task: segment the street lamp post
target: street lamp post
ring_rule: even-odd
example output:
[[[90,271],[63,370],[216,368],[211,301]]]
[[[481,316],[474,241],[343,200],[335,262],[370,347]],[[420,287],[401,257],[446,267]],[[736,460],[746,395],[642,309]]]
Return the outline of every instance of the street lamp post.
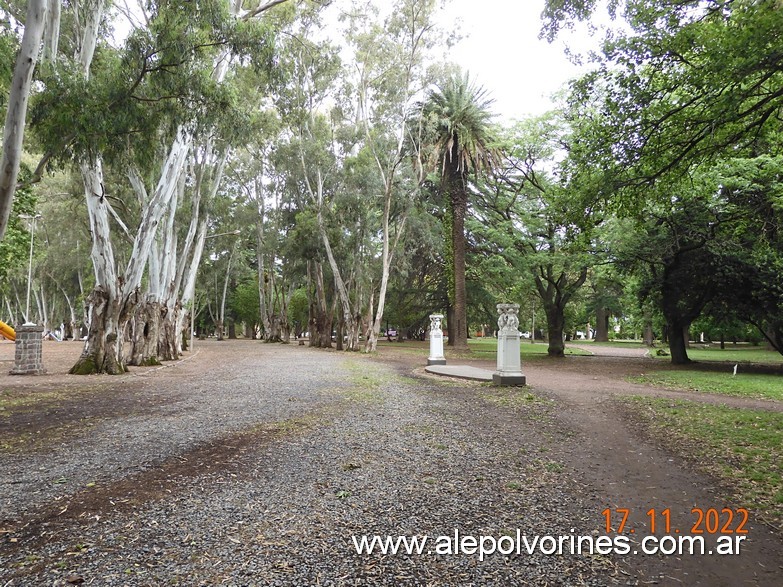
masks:
[[[24,219],[31,220],[31,234],[29,258],[28,270],[27,289],[26,300],[25,325],[35,325],[30,319],[30,300],[32,276],[32,265],[33,255],[34,237],[36,222],[41,216],[39,213],[32,216],[20,214],[19,217]]]

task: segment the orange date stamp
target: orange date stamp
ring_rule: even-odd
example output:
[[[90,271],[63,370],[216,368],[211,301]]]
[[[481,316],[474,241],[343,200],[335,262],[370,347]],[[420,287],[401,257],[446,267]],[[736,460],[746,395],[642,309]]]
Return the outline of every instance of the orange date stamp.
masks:
[[[748,534],[747,526],[749,515],[747,508],[701,508],[695,507],[691,509],[692,518],[685,521],[685,525],[681,529],[680,524],[673,524],[671,510],[667,508],[659,511],[654,508],[649,509],[646,513],[649,523],[649,533],[662,532],[666,534],[678,534],[685,530],[692,535],[699,535],[708,534],[713,535]],[[618,534],[629,533],[634,534],[637,530],[629,526],[628,521],[631,512],[630,508],[607,508],[601,512],[605,519],[605,529],[607,534],[614,532]]]

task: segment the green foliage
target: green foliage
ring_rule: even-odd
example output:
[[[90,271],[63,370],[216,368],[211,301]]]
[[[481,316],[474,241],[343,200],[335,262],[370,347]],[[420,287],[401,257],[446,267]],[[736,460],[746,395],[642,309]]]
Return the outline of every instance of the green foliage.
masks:
[[[258,284],[257,280],[245,279],[237,285],[230,296],[229,303],[232,315],[236,321],[251,325],[255,325],[259,322],[260,310]]]
[[[626,0],[625,15],[633,30],[617,31],[604,42],[603,59],[598,69],[576,83],[571,98],[574,119],[586,121],[579,141],[584,170],[597,163],[602,172],[603,191],[618,209],[636,210],[636,204],[650,199],[650,182],[678,182],[696,167],[724,156],[753,155],[765,150],[763,143],[780,128],[775,114],[783,103],[779,91],[783,70],[777,55],[777,38],[783,17],[775,2],[725,2],[703,3],[686,0],[663,3],[647,0]],[[563,2],[549,1],[548,12],[553,19],[568,14],[581,19],[593,9],[593,2]],[[664,196],[666,189],[656,191]]]
[[[36,198],[34,192],[28,186],[17,189],[7,229],[3,239],[0,243],[0,293],[5,293],[8,275],[27,267],[29,257],[30,237],[31,239],[29,221],[19,218],[19,214],[31,216],[36,213]],[[21,169],[19,178],[22,183],[30,176],[30,170],[23,165]]]
[[[527,291],[534,290],[540,299],[549,331],[551,353],[556,356],[563,355],[562,334],[576,323],[577,314],[569,306],[575,301],[591,267],[602,261],[598,240],[600,233],[596,230],[604,216],[590,204],[592,193],[580,186],[558,181],[545,167],[555,165],[556,146],[568,139],[568,130],[560,116],[552,115],[521,122],[502,133],[502,145],[506,155],[501,169],[493,176],[478,185],[479,191],[475,206],[478,219],[470,225],[484,255],[500,283],[528,283]],[[519,301],[525,302],[525,316],[535,313],[530,296],[520,292]],[[496,262],[501,258],[506,264],[505,275],[502,266]]]
[[[624,15],[630,27],[607,36],[595,71],[573,84],[567,115],[576,133],[563,172],[571,184],[592,186],[601,204],[620,215],[635,218],[634,232],[611,243],[617,258],[639,281],[640,300],[654,303],[666,319],[670,332],[685,327],[705,312],[718,322],[729,323],[737,319],[754,324],[777,348],[783,348],[783,291],[773,276],[781,270],[780,207],[780,124],[776,113],[783,104],[779,89],[783,76],[777,49],[777,33],[783,23],[783,15],[774,2],[716,2],[629,0],[609,7],[625,6]],[[546,29],[550,37],[563,24],[585,19],[597,6],[593,1],[550,0],[545,11]]]
[[[288,319],[289,323],[297,327],[303,331],[307,329],[309,308],[308,307],[308,299],[307,292],[302,288],[295,290],[288,305]]]
[[[249,60],[261,71],[273,68],[274,31],[264,22],[243,22],[228,14],[228,4],[220,0],[173,5],[163,4],[155,7],[149,28],[133,30],[122,50],[117,51],[106,45],[99,45],[88,80],[78,64],[65,61],[52,68],[43,68],[41,78],[43,89],[34,98],[31,105],[31,123],[41,149],[56,154],[56,160],[63,162],[100,153],[106,161],[131,160],[148,169],[156,158],[161,134],[170,138],[175,128],[185,124],[195,133],[216,127],[228,138],[244,135],[251,124],[242,97],[231,83],[226,83],[215,75],[216,64],[230,57]]]
[[[779,400],[783,400],[783,381],[780,375],[747,374],[743,373],[733,376],[731,371],[727,368],[725,372],[721,373],[685,370],[671,371],[658,371],[633,378],[635,382],[652,384],[657,386],[682,390],[722,394],[734,396]]]
[[[15,62],[18,42],[16,38],[8,28],[7,23],[0,21],[0,113],[2,116],[1,120],[5,120],[5,113],[7,105],[8,91],[10,87],[13,75],[13,70]]]
[[[485,89],[479,86],[466,74],[449,76],[430,92],[422,107],[423,142],[430,148],[430,161],[433,168],[439,169],[442,174],[450,173],[464,181],[468,174],[492,168],[496,165],[497,154],[493,148],[494,140],[491,123],[492,114],[491,107],[493,102]]]

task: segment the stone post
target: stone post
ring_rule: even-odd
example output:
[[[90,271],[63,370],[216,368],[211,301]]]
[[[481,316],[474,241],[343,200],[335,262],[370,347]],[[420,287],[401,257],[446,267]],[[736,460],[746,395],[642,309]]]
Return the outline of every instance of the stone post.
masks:
[[[443,334],[441,326],[443,315],[439,314],[434,314],[429,316],[431,322],[429,331],[430,349],[430,355],[427,361],[427,365],[446,365],[443,348]]]
[[[43,327],[32,324],[26,324],[21,326],[16,330],[15,351],[15,362],[14,369],[9,373],[12,375],[38,375],[47,373],[43,366],[42,353],[42,339]]]
[[[499,315],[498,325],[497,370],[493,375],[493,381],[495,385],[512,386],[525,386],[526,378],[521,370],[520,345],[520,334],[518,330],[519,321],[518,316],[519,304],[496,304]]]

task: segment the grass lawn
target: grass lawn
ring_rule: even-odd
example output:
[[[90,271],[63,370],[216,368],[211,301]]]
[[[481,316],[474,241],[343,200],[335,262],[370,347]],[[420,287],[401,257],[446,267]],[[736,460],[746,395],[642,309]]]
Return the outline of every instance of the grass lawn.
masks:
[[[719,348],[701,348],[697,346],[693,346],[687,350],[689,358],[696,361],[722,361],[739,363],[746,362],[769,364],[778,364],[783,363],[783,355],[775,351],[769,351],[759,347],[747,346],[737,346],[739,347],[727,346],[723,351]],[[655,357],[660,359],[669,360],[668,356],[662,357]],[[654,351],[651,355],[655,356]]]
[[[469,347],[472,353],[475,358],[492,358],[496,357],[497,351],[497,339],[486,337],[488,338],[475,338],[469,340]],[[522,357],[547,355],[548,344],[540,341],[533,343],[525,339],[520,339],[520,353]],[[566,344],[565,355],[590,355],[590,353],[580,349],[570,348]]]
[[[497,339],[489,337],[473,338],[468,340],[470,353],[460,353],[453,350],[444,343],[444,352],[447,358],[495,359],[497,354]],[[429,342],[417,341],[389,342],[382,338],[379,342],[379,348],[389,348],[414,353],[427,353],[429,349]],[[548,344],[540,341],[531,344],[530,340],[520,339],[520,353],[522,358],[529,357],[539,357],[547,355]],[[592,353],[579,349],[569,348],[566,344],[565,355],[589,355]]]
[[[783,400],[783,376],[770,374],[744,374],[740,372],[734,377],[730,371],[723,373],[683,370],[654,371],[637,377],[628,378],[631,381],[679,390],[715,393],[736,396],[779,400]]]
[[[708,405],[689,401],[632,397],[625,401],[646,427],[672,451],[694,460],[702,470],[721,479],[734,490],[739,505],[747,507],[753,516],[779,527],[783,519],[783,413]],[[723,507],[727,504],[707,504],[703,507]]]
[[[594,345],[599,346],[605,346],[619,348],[629,348],[631,349],[644,348],[644,345],[642,341],[626,340],[614,340],[607,342],[597,342],[593,340],[577,340],[573,343],[586,346]]]

